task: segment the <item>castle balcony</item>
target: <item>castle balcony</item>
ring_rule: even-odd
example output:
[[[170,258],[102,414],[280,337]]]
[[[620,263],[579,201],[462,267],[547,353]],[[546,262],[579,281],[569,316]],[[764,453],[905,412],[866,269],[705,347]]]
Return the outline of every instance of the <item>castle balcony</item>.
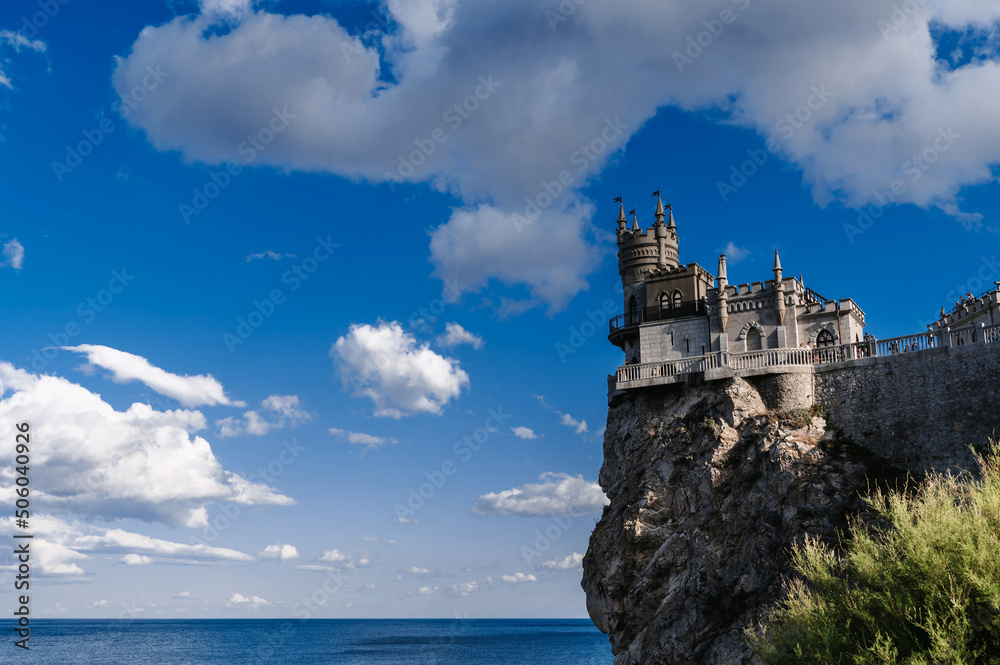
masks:
[[[1000,343],[1000,324],[988,326],[981,324],[947,331],[943,334],[928,332],[887,339],[876,339],[836,346],[809,348],[775,348],[744,352],[719,352],[673,360],[621,366],[614,375],[608,377],[609,399],[625,390],[686,382],[691,375],[700,374],[704,380],[715,380],[738,376],[812,371],[818,368],[869,362],[875,359],[902,356],[917,353],[936,353],[962,349],[970,350]]]
[[[643,324],[696,316],[703,316],[708,314],[708,307],[705,298],[694,301],[685,301],[673,307],[665,308],[658,306],[648,307],[614,317],[609,324],[609,334],[608,339],[613,343],[631,333],[636,333],[639,326]]]

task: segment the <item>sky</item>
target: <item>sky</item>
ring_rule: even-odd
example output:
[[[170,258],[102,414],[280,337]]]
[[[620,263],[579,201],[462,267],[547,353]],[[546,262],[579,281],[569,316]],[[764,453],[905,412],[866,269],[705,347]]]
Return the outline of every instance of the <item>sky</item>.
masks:
[[[623,359],[606,338],[606,320],[622,310],[614,234],[618,195],[650,226],[658,189],[676,213],[682,263],[696,262],[713,272],[725,251],[731,283],[767,280],[776,248],[787,271],[827,298],[855,298],[877,338],[916,333],[965,292],[979,293],[1000,280],[997,164],[1000,159],[1000,12],[995,3],[967,1],[802,3],[791,0],[631,1],[418,0],[381,2],[219,0],[85,3],[78,0],[13,0],[0,6],[0,434],[7,443],[0,471],[0,534],[33,533],[32,611],[43,617],[586,617],[580,561],[606,500],[598,484],[606,412],[606,378]],[[29,528],[14,523],[15,424],[31,426]],[[13,604],[11,559],[5,560],[0,595]]]

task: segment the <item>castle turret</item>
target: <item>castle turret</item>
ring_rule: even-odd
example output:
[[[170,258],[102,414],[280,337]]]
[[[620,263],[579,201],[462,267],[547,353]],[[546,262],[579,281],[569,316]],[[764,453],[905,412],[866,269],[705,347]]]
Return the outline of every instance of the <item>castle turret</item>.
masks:
[[[723,253],[719,258],[718,269],[718,285],[717,290],[718,298],[719,320],[721,331],[725,333],[729,318],[728,307],[728,295],[727,288],[728,284],[726,262],[726,257]]]
[[[657,206],[655,214],[656,219],[655,232],[658,248],[658,260],[657,267],[664,270],[667,266],[666,243],[667,245],[668,230],[664,224],[665,213],[659,191],[653,193],[657,198]]]
[[[775,276],[774,282],[775,296],[775,308],[777,315],[779,325],[783,325],[785,320],[786,308],[782,269],[777,248],[775,250],[775,259],[773,271]]]
[[[663,223],[667,207],[659,199],[656,213],[657,221],[649,230],[643,230],[640,226],[634,210],[627,213],[633,215],[633,223],[630,230],[626,230],[625,226],[627,222],[623,205],[620,208],[618,220],[619,271],[623,279],[623,285],[632,284],[643,281],[647,275],[658,270],[673,270],[679,267],[677,234],[671,211],[669,226]]]

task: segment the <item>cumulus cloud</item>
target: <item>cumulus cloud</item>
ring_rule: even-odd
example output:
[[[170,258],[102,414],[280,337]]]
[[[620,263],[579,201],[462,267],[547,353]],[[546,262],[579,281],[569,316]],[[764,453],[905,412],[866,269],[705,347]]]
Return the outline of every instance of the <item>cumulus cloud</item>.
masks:
[[[220,436],[225,438],[241,435],[261,436],[274,429],[282,428],[287,425],[294,427],[300,423],[311,419],[311,414],[301,409],[298,396],[292,395],[272,395],[261,402],[261,407],[269,416],[263,416],[256,410],[245,411],[242,418],[228,417],[216,421]]]
[[[160,394],[173,398],[186,407],[223,405],[234,406],[246,406],[243,402],[229,400],[220,382],[210,375],[198,375],[194,376],[173,374],[153,365],[146,359],[140,356],[99,345],[80,345],[72,347],[61,347],[65,350],[85,354],[90,365],[100,367],[111,372],[111,379],[118,383],[138,381]]]
[[[573,570],[582,568],[583,554],[579,553],[573,553],[564,558],[546,561],[538,564],[538,567],[543,568],[557,570]]]
[[[351,560],[351,556],[336,549],[331,550],[322,552],[318,560],[320,561],[338,563]]]
[[[127,565],[147,565],[152,563],[152,559],[148,556],[132,553],[125,555],[121,561]]]
[[[534,582],[538,580],[534,575],[518,572],[513,575],[502,575],[502,582],[509,583]]]
[[[437,591],[440,588],[436,586],[422,586],[415,590],[409,592],[408,596],[427,596],[431,595]]]
[[[567,413],[563,413],[560,420],[561,424],[573,428],[577,434],[582,434],[588,432],[588,427],[585,420],[577,420]]]
[[[295,559],[299,557],[299,553],[293,545],[277,543],[266,547],[257,555],[259,559],[277,559],[283,562]]]
[[[140,82],[148,66],[160,65],[172,75],[127,119],[159,150],[179,150],[187,159],[216,164],[238,156],[235,147],[265,126],[276,107],[296,116],[254,163],[382,182],[421,181],[459,196],[463,204],[432,235],[432,257],[438,275],[466,277],[475,289],[491,278],[526,287],[533,296],[557,308],[582,287],[600,252],[589,235],[592,208],[578,193],[661,107],[714,111],[714,118],[756,130],[776,153],[800,169],[817,202],[862,206],[898,180],[906,186],[894,199],[961,215],[959,189],[994,180],[991,167],[1000,160],[1000,130],[989,111],[997,106],[1000,74],[996,49],[977,46],[977,38],[991,44],[1000,9],[995,3],[927,2],[897,20],[892,6],[863,0],[827,3],[731,1],[583,3],[569,16],[525,0],[421,0],[386,4],[387,29],[354,36],[330,16],[280,15],[254,9],[248,0],[204,1],[201,16],[183,16],[143,30],[113,72],[113,85],[123,95]],[[938,46],[950,38],[972,56],[938,56]],[[940,132],[955,139],[930,160],[915,164],[914,157],[933,153]],[[220,17],[231,24],[227,32],[210,29]],[[437,128],[445,134],[444,142],[430,139]],[[532,223],[516,227],[514,213]]]
[[[470,332],[457,323],[451,322],[446,323],[446,334],[438,337],[438,344],[445,347],[450,347],[465,344],[471,345],[478,350],[484,348],[484,343],[481,337]]]
[[[432,570],[415,566],[412,566],[408,572],[415,575],[428,575],[432,574]]]
[[[145,404],[134,404],[125,411],[117,411],[97,394],[58,376],[36,375],[0,361],[0,427],[13,428],[15,422],[32,421],[35,434],[43,444],[35,448],[32,467],[35,507],[44,510],[112,520],[132,517],[172,525],[207,526],[206,505],[225,500],[246,506],[291,505],[296,502],[270,487],[224,469],[214,455],[210,443],[194,433],[206,427],[205,417],[199,411],[183,410],[158,411]],[[14,469],[0,466],[0,498],[13,499]]]
[[[541,482],[527,484],[497,493],[490,493],[480,496],[475,502],[474,511],[481,514],[493,513],[511,516],[541,516],[572,515],[577,516],[600,511],[608,501],[597,483],[585,481],[580,475],[574,476],[564,473],[547,472],[538,477]]]
[[[527,427],[519,426],[511,429],[517,438],[532,440],[538,438],[537,434],[531,429]]]
[[[368,551],[360,549],[349,552],[343,552],[337,549],[332,549],[321,553],[317,560],[318,564],[308,564],[297,566],[297,569],[319,571],[352,570],[371,566],[379,562]]]
[[[455,584],[450,587],[448,591],[449,595],[461,597],[467,597],[480,588],[479,583],[472,581]]]
[[[23,268],[24,256],[24,248],[17,238],[15,238],[3,244],[2,250],[4,259],[0,263],[0,267],[10,267],[16,270],[20,270]]]
[[[442,356],[433,351],[426,343],[420,344],[395,321],[376,325],[352,325],[348,334],[338,339],[331,347],[330,354],[338,366],[344,386],[355,397],[368,397],[375,406],[374,416],[398,419],[404,416],[420,413],[440,414],[443,408],[451,399],[456,398],[469,383],[468,375],[461,369],[457,360]]]
[[[245,596],[242,594],[234,592],[226,604],[226,608],[243,609],[248,609],[255,610],[271,604],[270,602],[259,596]]]
[[[330,428],[329,431],[332,435],[346,439],[352,445],[364,446],[361,454],[362,458],[369,451],[385,445],[392,445],[400,442],[397,439],[389,437],[381,437],[364,433],[348,431],[337,428]]]

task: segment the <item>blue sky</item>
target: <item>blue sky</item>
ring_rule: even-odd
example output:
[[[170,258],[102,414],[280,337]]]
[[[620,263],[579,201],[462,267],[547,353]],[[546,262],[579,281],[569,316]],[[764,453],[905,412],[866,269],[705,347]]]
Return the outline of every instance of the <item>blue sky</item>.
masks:
[[[997,10],[933,3],[894,17],[892,3],[849,2],[836,10],[748,3],[562,3],[422,1],[390,3],[212,1],[90,4],[6,2],[0,12],[0,191],[3,243],[0,418],[5,428],[28,419],[37,440],[32,470],[38,613],[66,616],[472,616],[585,616],[579,561],[603,500],[596,485],[606,409],[605,378],[622,359],[603,331],[587,334],[608,300],[621,309],[613,233],[618,195],[650,225],[656,188],[674,205],[682,259],[714,270],[719,252],[728,252],[731,283],[768,279],[775,247],[786,270],[829,298],[854,297],[879,338],[916,332],[962,292],[984,290],[1000,277],[997,261]],[[399,511],[423,485],[424,503]],[[9,505],[13,475],[0,477]]]

